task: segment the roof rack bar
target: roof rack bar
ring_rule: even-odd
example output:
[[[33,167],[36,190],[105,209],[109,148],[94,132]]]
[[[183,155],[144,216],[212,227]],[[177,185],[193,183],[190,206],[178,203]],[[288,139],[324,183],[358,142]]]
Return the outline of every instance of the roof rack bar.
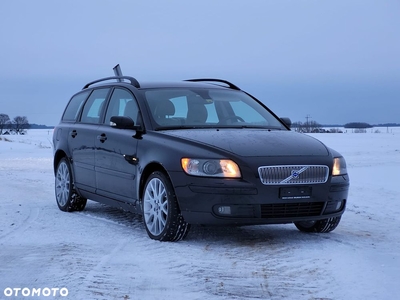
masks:
[[[229,88],[237,90],[242,90],[239,87],[228,81],[220,79],[208,78],[202,78],[198,79],[189,79],[184,81],[199,82],[214,82],[225,83]]]
[[[135,78],[128,76],[111,76],[113,77],[108,77],[100,79],[88,83],[82,88],[85,89],[94,84],[97,83],[110,80],[115,79],[121,82],[122,82],[123,79],[131,81],[130,82],[130,84],[137,88],[140,88],[140,84],[139,83]]]

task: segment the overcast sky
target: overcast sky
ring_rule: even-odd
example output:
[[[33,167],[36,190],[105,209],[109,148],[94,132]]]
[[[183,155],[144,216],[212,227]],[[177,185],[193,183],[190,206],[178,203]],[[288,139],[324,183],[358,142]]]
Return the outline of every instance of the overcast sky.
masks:
[[[400,123],[400,0],[337,0],[333,1],[237,0],[212,0],[191,1],[183,0],[155,1],[151,0],[141,1],[127,0],[111,1],[79,0],[61,1],[47,0],[23,1],[15,0],[0,2],[1,67],[0,72],[0,113],[6,113],[12,118],[19,115],[27,116],[30,123],[57,125],[68,99],[89,81],[113,75],[112,67],[119,63],[124,74],[136,77],[139,81],[160,80],[179,80],[198,77],[222,78],[231,81],[264,102],[279,115],[304,122],[307,115],[313,120],[323,124],[343,124],[354,121],[367,122],[372,124],[392,122]]]

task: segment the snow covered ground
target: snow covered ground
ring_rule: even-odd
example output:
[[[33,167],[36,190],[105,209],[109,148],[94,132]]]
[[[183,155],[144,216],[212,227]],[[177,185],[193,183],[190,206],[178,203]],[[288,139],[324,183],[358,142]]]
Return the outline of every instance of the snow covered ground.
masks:
[[[307,234],[299,232],[294,225],[274,225],[233,228],[193,227],[186,240],[176,243],[164,243],[151,240],[147,237],[141,217],[91,202],[83,212],[65,213],[59,210],[54,199],[51,138],[52,130],[30,130],[26,136],[0,136],[0,299],[190,299],[395,299],[400,291],[400,128],[379,128],[380,133],[374,133],[375,129],[365,133],[319,134],[312,135],[345,155],[351,179],[351,188],[347,209],[338,228],[329,234]]]

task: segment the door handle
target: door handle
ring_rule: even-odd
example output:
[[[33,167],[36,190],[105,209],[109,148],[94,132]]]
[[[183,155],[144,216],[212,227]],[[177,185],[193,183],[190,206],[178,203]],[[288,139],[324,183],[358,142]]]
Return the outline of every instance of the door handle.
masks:
[[[77,136],[77,132],[78,131],[74,130],[70,133],[73,139],[74,138]]]
[[[104,143],[107,139],[106,134],[103,133],[103,134],[97,136],[97,139],[101,141],[100,142]]]

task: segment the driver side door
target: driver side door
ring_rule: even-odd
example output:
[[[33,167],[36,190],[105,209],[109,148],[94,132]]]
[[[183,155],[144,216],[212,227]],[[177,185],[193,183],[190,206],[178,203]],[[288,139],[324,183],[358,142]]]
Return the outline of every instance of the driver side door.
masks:
[[[111,96],[106,112],[103,124],[98,127],[97,132],[97,137],[95,143],[95,150],[96,193],[119,201],[135,203],[136,197],[137,155],[138,140],[135,136],[136,131],[131,129],[120,129],[110,126],[110,122],[111,116],[126,116],[132,118],[135,123],[137,123],[139,112],[138,106],[135,98],[130,91],[122,88],[115,88]]]

